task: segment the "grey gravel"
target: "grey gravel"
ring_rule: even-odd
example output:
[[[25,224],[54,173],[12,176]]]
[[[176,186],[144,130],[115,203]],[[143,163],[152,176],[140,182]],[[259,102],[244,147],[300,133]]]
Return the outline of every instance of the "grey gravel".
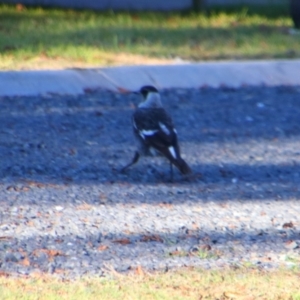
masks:
[[[169,164],[161,157],[144,158],[124,175],[118,170],[131,160],[135,148],[130,119],[134,106],[141,100],[135,95],[114,93],[106,91],[93,91],[81,96],[46,95],[35,97],[0,98],[0,205],[0,271],[15,276],[26,276],[39,271],[67,278],[86,276],[106,276],[114,272],[127,272],[140,266],[149,271],[191,266],[206,268],[251,265],[268,269],[283,266],[294,267],[300,264],[300,101],[300,88],[287,86],[273,88],[261,87],[179,90],[174,89],[162,91],[163,102],[173,117],[179,135],[183,156],[191,166],[195,174],[194,178],[185,181],[177,172],[174,182],[169,182]]]

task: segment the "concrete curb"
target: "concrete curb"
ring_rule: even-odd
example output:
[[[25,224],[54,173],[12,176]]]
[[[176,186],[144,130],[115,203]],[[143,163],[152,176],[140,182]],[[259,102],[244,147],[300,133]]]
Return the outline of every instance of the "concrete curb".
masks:
[[[239,87],[247,85],[252,86],[258,86],[262,85],[271,86],[285,85],[300,86],[300,60],[280,60],[276,61],[254,61],[232,62],[214,62],[157,66],[131,66],[113,67],[89,69],[70,69],[59,71],[18,71],[0,72],[0,96],[31,96],[50,93],[59,94],[70,94],[72,95],[81,94],[90,89],[91,90],[100,88],[111,90],[137,90],[143,85],[148,84],[152,84],[159,88],[196,88],[207,86],[216,88],[222,86],[235,87]]]

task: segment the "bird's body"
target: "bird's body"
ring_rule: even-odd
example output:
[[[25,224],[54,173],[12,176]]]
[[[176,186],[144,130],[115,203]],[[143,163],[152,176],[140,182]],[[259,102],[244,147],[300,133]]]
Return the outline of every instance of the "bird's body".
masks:
[[[150,153],[151,149],[154,149],[166,157],[170,162],[172,171],[172,165],[175,165],[183,175],[192,173],[191,169],[181,157],[176,130],[174,127],[172,119],[163,107],[160,98],[158,91],[153,86],[144,86],[140,91],[145,100],[141,103],[133,114],[132,119],[133,130],[139,145],[139,147],[131,163],[124,167],[123,171],[138,161],[140,155],[146,155]]]

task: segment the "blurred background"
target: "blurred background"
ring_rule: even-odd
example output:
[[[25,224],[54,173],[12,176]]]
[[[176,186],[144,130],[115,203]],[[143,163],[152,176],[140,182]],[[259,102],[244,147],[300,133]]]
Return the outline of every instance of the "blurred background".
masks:
[[[0,2],[0,70],[81,68],[116,65],[157,64],[169,64],[196,61],[220,60],[279,59],[300,58],[300,35],[298,31],[300,14],[300,0],[152,0],[97,0],[26,0],[22,1],[6,0]]]
[[[83,9],[95,9],[108,10],[112,9],[131,10],[167,10],[165,11],[175,10],[192,9],[196,10],[210,7],[216,5],[275,5],[287,3],[289,0],[167,0],[163,1],[159,0],[138,0],[140,1],[132,0],[100,0],[96,1],[92,0],[26,0],[22,1],[14,0],[5,0],[1,3],[17,4],[21,3],[27,5],[55,6],[59,7]]]

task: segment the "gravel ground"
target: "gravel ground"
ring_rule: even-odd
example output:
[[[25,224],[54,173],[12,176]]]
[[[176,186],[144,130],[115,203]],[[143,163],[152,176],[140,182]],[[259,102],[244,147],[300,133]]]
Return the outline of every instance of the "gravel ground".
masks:
[[[300,121],[300,87],[254,88],[245,87],[240,89],[220,89],[166,90],[162,92],[164,104],[173,117],[180,139],[183,156],[197,175],[193,180],[185,181],[177,171],[173,184],[169,182],[169,164],[161,157],[144,158],[124,175],[117,171],[131,160],[135,148],[130,119],[134,107],[140,100],[137,95],[119,94],[103,91],[94,91],[78,97],[47,95],[39,97],[0,98],[0,204],[0,271],[2,275],[27,275],[44,272],[67,278],[89,275],[105,276],[111,272],[127,272],[140,266],[147,270],[166,269],[183,266],[198,266],[204,268],[219,268],[227,266],[260,266],[264,268],[276,268],[282,265],[293,266],[300,264]]]

